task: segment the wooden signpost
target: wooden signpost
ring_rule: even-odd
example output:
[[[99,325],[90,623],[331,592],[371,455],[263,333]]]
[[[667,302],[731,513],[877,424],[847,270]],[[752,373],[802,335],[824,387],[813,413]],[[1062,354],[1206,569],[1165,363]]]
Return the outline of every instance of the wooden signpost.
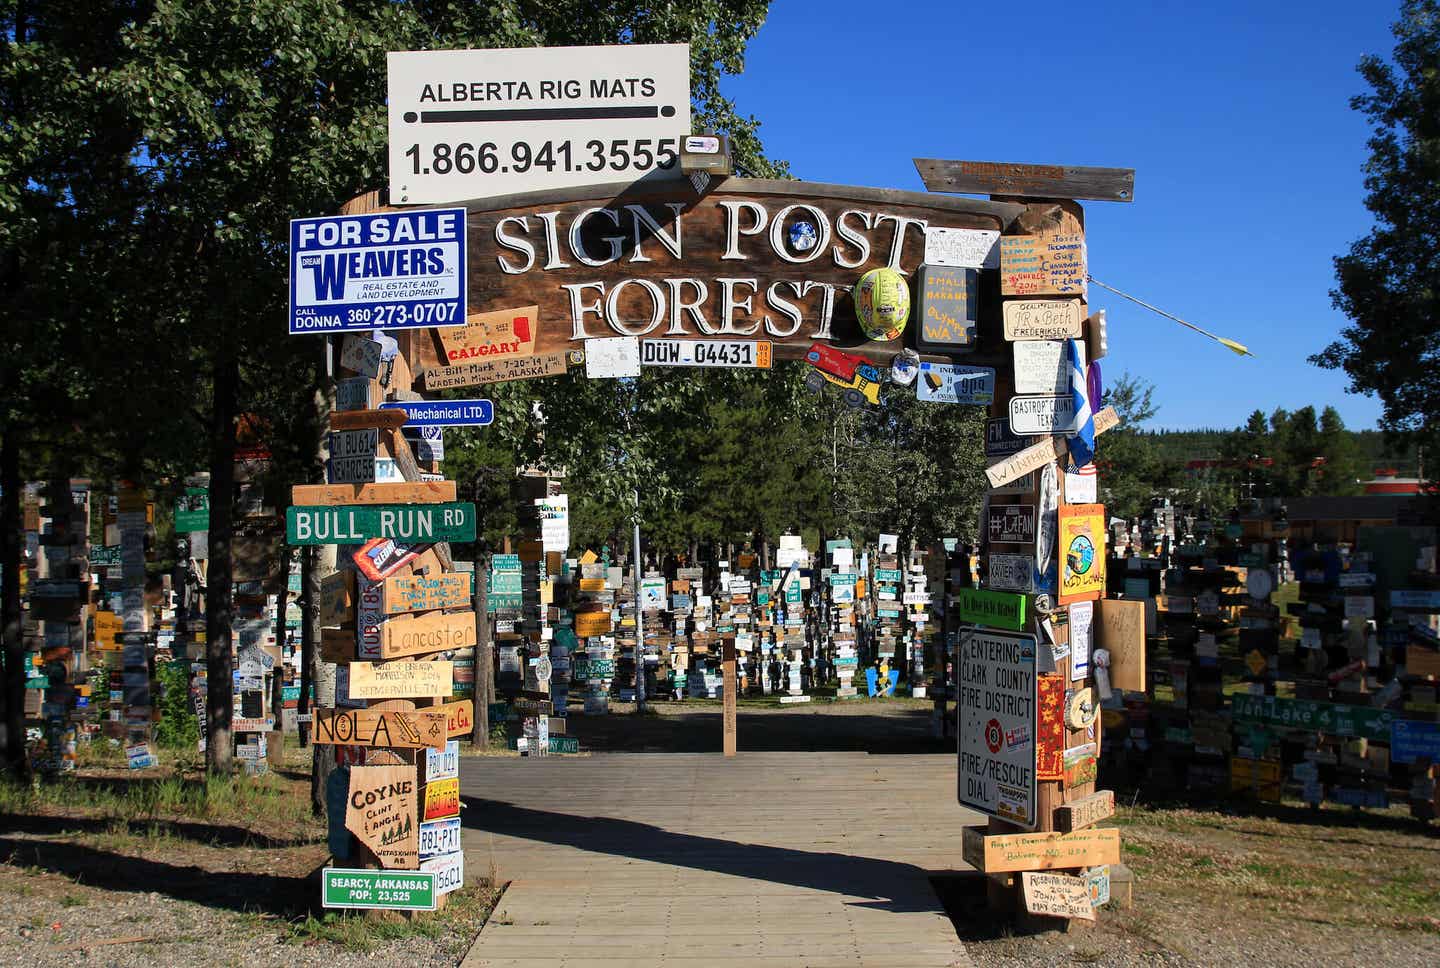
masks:
[[[962,839],[962,855],[966,861],[987,874],[1020,871],[1066,869],[1118,863],[1120,859],[1120,832],[1113,828],[1091,828],[1069,833],[1026,833],[999,835],[985,835],[979,828],[965,827]]]
[[[349,667],[349,695],[356,699],[425,698],[451,695],[453,687],[453,663],[449,661],[404,661],[379,664],[370,662],[352,662]]]
[[[423,615],[404,615],[385,620],[380,627],[380,658],[391,659],[461,649],[473,648],[476,642],[476,614],[472,611],[448,613],[433,610]]]
[[[415,749],[428,747],[443,748],[447,739],[446,718],[443,713],[426,710],[411,712],[364,709],[338,710],[322,709],[316,711],[313,741],[320,744]]]
[[[415,869],[418,865],[417,777],[413,766],[351,766],[345,825],[387,868]]]

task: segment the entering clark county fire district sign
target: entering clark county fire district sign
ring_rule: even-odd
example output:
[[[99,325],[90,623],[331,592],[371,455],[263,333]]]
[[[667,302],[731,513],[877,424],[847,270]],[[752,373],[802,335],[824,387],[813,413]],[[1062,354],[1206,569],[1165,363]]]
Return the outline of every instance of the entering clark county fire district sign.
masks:
[[[421,327],[449,327],[466,325],[466,211],[462,207],[375,214],[295,219],[291,221],[290,303],[289,334],[302,334]]]

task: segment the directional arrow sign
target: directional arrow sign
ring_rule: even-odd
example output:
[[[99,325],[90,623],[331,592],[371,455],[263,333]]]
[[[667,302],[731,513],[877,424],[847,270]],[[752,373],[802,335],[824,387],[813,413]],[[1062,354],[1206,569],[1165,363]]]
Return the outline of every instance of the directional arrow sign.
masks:
[[[377,537],[427,543],[442,541],[465,542],[474,541],[476,532],[476,511],[473,503],[463,502],[416,505],[292,506],[287,509],[287,542],[291,545],[362,544]]]

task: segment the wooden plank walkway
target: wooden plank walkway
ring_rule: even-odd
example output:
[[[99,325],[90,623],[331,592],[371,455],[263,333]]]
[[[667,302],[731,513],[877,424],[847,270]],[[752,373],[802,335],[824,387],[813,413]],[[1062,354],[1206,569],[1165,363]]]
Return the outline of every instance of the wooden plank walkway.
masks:
[[[929,872],[967,869],[960,856],[960,826],[982,819],[956,805],[954,756],[872,755],[861,753],[743,753],[729,761],[716,754],[603,754],[584,758],[464,759],[461,774],[467,874],[510,880],[505,896],[463,963],[464,968],[615,968],[623,966],[807,966],[811,968],[947,968],[971,964],[927,881]]]

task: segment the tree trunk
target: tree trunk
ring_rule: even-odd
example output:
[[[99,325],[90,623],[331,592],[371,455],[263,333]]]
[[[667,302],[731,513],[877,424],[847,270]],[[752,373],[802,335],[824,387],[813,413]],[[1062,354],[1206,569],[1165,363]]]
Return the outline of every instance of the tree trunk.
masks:
[[[313,663],[316,655],[316,643],[319,637],[318,615],[320,590],[313,545],[303,549],[301,553],[301,675],[300,679],[301,687],[297,710],[299,746],[304,747],[308,745],[310,729],[304,717],[311,714],[310,693],[313,687],[314,677]]]
[[[288,578],[293,552],[288,544],[282,544],[278,557],[280,566],[281,590],[277,597],[277,616],[275,630],[276,641],[281,658],[272,673],[271,692],[271,704],[275,721],[275,730],[280,733],[282,744],[284,731],[283,698],[284,672],[285,664],[283,659],[287,633],[286,615],[288,610],[289,588]]]
[[[229,773],[233,768],[232,725],[233,686],[232,625],[234,482],[235,421],[238,363],[228,334],[221,334],[217,353],[213,387],[209,504],[210,508],[210,557],[207,576],[206,601],[207,640],[206,645],[207,689],[207,769],[213,773]]]
[[[493,647],[490,621],[486,612],[486,604],[488,596],[488,575],[490,563],[488,554],[478,554],[475,563],[473,593],[473,606],[477,624],[474,654],[474,711],[471,741],[474,749],[489,750],[489,705],[492,701],[494,684],[492,652]]]
[[[27,778],[29,771],[25,742],[24,703],[25,653],[20,588],[20,570],[23,565],[23,522],[20,502],[22,485],[19,463],[19,434],[12,423],[0,439],[0,521],[0,567],[3,571],[3,584],[0,588],[0,622],[3,626],[4,656],[4,714],[3,757],[8,770],[19,779]]]

